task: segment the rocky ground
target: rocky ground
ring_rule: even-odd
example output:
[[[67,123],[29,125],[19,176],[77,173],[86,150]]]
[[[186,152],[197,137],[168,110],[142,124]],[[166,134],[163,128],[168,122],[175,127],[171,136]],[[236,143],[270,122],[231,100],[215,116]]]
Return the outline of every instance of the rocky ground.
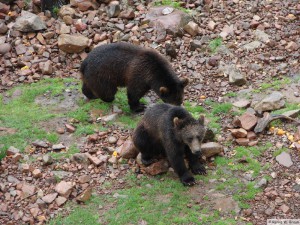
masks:
[[[157,6],[152,1],[81,1],[73,0],[67,5],[42,13],[39,8],[40,1],[0,1],[0,72],[1,76],[0,91],[3,95],[3,105],[22,95],[17,89],[12,95],[6,92],[19,85],[36,83],[45,78],[74,78],[78,81],[80,76],[78,70],[80,64],[90,50],[99,45],[115,42],[124,41],[155,49],[167,57],[180,76],[189,78],[190,82],[184,98],[195,106],[203,106],[210,114],[215,109],[206,100],[219,104],[232,103],[233,107],[230,113],[221,116],[221,129],[216,141],[225,146],[223,155],[229,158],[236,154],[236,146],[255,146],[271,143],[271,145],[258,159],[261,165],[270,165],[260,175],[259,185],[262,190],[250,202],[250,209],[237,210],[239,217],[254,224],[265,224],[267,218],[300,218],[300,127],[289,117],[298,118],[300,99],[300,19],[300,5],[298,0],[277,1],[198,0],[180,4],[173,3],[173,7]],[[92,123],[100,122],[109,129],[86,136],[73,137],[76,127],[76,121],[70,121],[68,117],[47,121],[40,125],[46,129],[57,132],[60,136],[57,143],[40,140],[28,144],[26,150],[0,145],[0,148],[7,150],[7,155],[1,162],[0,173],[0,224],[42,223],[54,217],[68,199],[84,203],[91,195],[92,189],[101,194],[107,194],[113,192],[100,187],[107,180],[114,180],[116,189],[126,186],[123,178],[127,171],[157,173],[156,168],[169,170],[165,161],[160,161],[150,169],[140,167],[135,159],[136,153],[131,146],[130,137],[132,130],[108,122],[123,111],[115,107],[107,114],[97,111],[91,117]],[[67,113],[69,108],[76,109],[81,108],[76,102],[83,97],[79,92],[66,86],[64,100],[52,98],[50,92],[36,98],[35,103],[44,107],[49,107],[52,113]],[[267,112],[280,109],[297,110],[290,114],[286,114],[288,120],[265,129],[264,122],[271,118]],[[54,160],[44,152],[63,152],[75,142],[80,151],[68,159]],[[0,137],[17,131],[12,128],[3,126],[0,115]],[[240,171],[238,175],[244,179],[252,180],[251,171],[245,172]],[[156,97],[151,93],[145,98],[150,103],[156,102]],[[242,113],[236,119],[233,113],[241,109]],[[200,190],[194,188],[192,192],[201,194]],[[216,199],[225,197],[211,194]],[[119,163],[126,158],[126,164]],[[264,175],[272,179],[263,179]]]

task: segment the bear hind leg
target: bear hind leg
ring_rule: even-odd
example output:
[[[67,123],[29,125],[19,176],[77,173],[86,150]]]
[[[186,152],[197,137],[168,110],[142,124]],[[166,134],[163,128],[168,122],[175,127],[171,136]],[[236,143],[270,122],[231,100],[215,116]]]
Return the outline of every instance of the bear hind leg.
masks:
[[[146,166],[148,166],[154,162],[155,161],[154,156],[153,150],[154,146],[152,142],[151,144],[151,140],[154,139],[149,135],[147,131],[142,124],[141,126],[138,126],[133,137],[134,145],[138,148],[141,153],[141,159],[142,163]]]

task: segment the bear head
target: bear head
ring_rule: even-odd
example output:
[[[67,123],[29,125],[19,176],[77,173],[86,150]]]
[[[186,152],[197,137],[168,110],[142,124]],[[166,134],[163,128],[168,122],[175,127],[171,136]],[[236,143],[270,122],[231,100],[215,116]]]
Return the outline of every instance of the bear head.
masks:
[[[206,128],[204,125],[204,116],[199,116],[201,117],[197,120],[193,118],[186,118],[180,119],[176,116],[173,120],[174,126],[177,138],[179,138],[183,143],[189,147],[192,153],[197,155],[201,155],[201,145],[206,133]]]
[[[174,85],[171,86],[173,87],[167,88],[169,87],[161,86],[159,89],[159,94],[158,92],[159,97],[163,100],[163,102],[175,105],[181,105],[183,101],[184,95],[184,91],[185,85],[186,87],[189,82],[190,81],[186,78],[183,78],[179,80],[179,82]]]

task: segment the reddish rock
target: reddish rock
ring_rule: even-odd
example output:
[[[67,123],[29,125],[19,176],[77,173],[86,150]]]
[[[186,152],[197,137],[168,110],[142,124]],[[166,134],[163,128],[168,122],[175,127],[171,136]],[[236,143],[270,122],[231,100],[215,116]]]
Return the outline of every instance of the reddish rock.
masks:
[[[30,210],[31,215],[35,218],[37,217],[40,212],[40,209],[36,207],[32,208]]]
[[[62,206],[67,200],[67,198],[60,196],[58,196],[55,200],[55,201],[58,206]]]
[[[154,163],[149,166],[144,168],[145,172],[153,176],[156,175],[160,174],[165,173],[168,171],[169,167],[168,162],[165,160],[163,159],[159,161]]]
[[[211,20],[212,21],[209,21],[208,25],[208,29],[212,31],[215,29],[216,25],[216,23],[215,22]]]
[[[252,140],[254,141],[250,141],[248,144],[248,146],[254,146],[258,144],[258,141],[256,140]]]
[[[200,29],[198,25],[199,24],[194,23],[196,22],[191,21],[190,22],[183,27],[183,28],[186,32],[192,36],[196,36],[199,32],[199,28]]]
[[[131,140],[126,140],[122,146],[120,152],[120,156],[126,159],[135,158],[138,154],[139,152]]]
[[[30,185],[26,183],[25,182],[22,186],[22,190],[21,188],[22,193],[22,197],[25,198],[29,196],[34,194],[36,191],[36,187],[34,185]]]
[[[81,184],[90,182],[91,178],[89,175],[83,175],[78,178],[78,182],[81,183]]]
[[[98,139],[98,134],[93,134],[88,136],[88,141],[93,142],[97,141]]]
[[[78,3],[77,2],[77,7],[80,11],[84,12],[88,10],[96,10],[98,8],[96,4],[95,4],[89,0],[82,0],[84,1],[80,0],[82,1],[77,1]]]
[[[79,196],[77,196],[76,200],[80,202],[85,202],[89,200],[92,194],[92,188],[89,187],[83,191]]]
[[[2,3],[0,1],[0,13],[7,14],[9,12],[10,8],[10,6]]]
[[[258,120],[256,116],[252,114],[248,113],[244,113],[243,115],[239,117],[239,122],[240,120],[241,127],[248,131],[252,129],[257,124],[257,120]]]
[[[67,197],[71,194],[73,187],[73,186],[71,182],[69,182],[62,181],[56,185],[55,190],[59,195],[64,197],[69,198]]]
[[[87,24],[83,23],[81,19],[78,19],[74,25],[76,29],[76,30],[80,32],[81,31],[85,31],[83,30],[87,29]]]
[[[247,131],[245,129],[241,128],[237,129],[229,129],[229,130],[234,137],[237,138],[243,138],[247,136]]]
[[[247,137],[251,142],[251,140],[255,140],[257,138],[256,134],[252,131],[248,131],[247,133]]]
[[[290,42],[289,42],[287,46],[284,48],[290,51],[295,51],[299,48],[298,44],[292,41]]]
[[[290,209],[287,205],[283,204],[284,205],[280,206],[280,208],[284,213],[288,213]]]
[[[119,17],[119,18],[126,19],[134,19],[135,17],[135,15],[134,10],[130,9],[128,9],[128,10],[120,12]]]
[[[50,193],[52,194],[48,194],[41,199],[46,203],[50,204],[51,203],[55,200],[58,195],[58,193]]]
[[[22,173],[28,173],[30,170],[30,166],[27,164],[23,164],[22,163],[21,168]]]
[[[72,133],[74,133],[76,129],[75,127],[69,124],[65,124],[65,125],[67,132]]]
[[[202,155],[206,157],[207,158],[208,158],[223,152],[223,145],[222,147],[219,143],[213,142],[206,142],[208,143],[204,143],[201,145]]]
[[[14,154],[20,153],[20,150],[12,146],[10,146],[7,150],[6,155],[9,156],[16,155]]]
[[[243,146],[248,146],[249,140],[250,139],[244,138],[238,138],[237,140],[236,138],[236,143],[237,141],[238,145]]]
[[[87,154],[88,158],[92,164],[93,163],[95,166],[99,166],[102,162],[98,157],[90,155],[91,154]]]
[[[11,157],[13,163],[15,163],[19,162],[20,159],[24,157],[19,153],[17,153],[13,155],[12,158]]]
[[[40,169],[34,169],[32,172],[32,174],[34,178],[38,178],[42,177],[42,173],[41,173]]]

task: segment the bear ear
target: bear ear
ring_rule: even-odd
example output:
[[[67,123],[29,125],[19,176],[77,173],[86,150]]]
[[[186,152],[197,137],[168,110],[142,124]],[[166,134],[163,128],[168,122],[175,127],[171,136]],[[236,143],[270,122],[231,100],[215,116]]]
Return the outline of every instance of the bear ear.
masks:
[[[174,117],[173,122],[175,127],[178,127],[180,123],[180,119],[178,117]]]
[[[168,88],[166,87],[160,87],[159,92],[163,95],[168,93]]]
[[[189,82],[189,79],[187,78],[183,78],[180,80],[182,85],[183,85],[183,87],[187,86]]]
[[[200,115],[199,119],[198,120],[201,125],[204,125],[205,118],[204,115]]]

